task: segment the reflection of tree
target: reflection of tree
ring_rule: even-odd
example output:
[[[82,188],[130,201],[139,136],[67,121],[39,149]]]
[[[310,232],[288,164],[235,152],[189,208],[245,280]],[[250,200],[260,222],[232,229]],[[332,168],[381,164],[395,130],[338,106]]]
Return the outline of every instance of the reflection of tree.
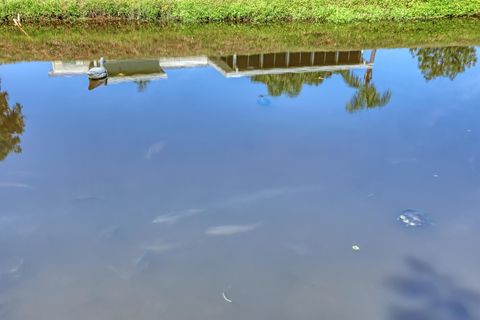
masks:
[[[144,92],[146,90],[147,86],[148,85],[150,81],[148,80],[138,80],[134,82],[137,84],[137,91],[140,92]]]
[[[354,112],[366,108],[373,108],[385,106],[391,100],[391,91],[389,90],[383,93],[379,93],[375,86],[371,81],[371,69],[368,69],[363,80],[352,72],[350,71],[341,71],[339,72],[348,86],[349,86],[357,90],[351,99],[346,105],[347,112]]]
[[[324,80],[332,75],[332,72],[314,72],[312,73],[293,73],[283,74],[261,75],[253,76],[250,81],[263,83],[267,85],[269,95],[274,96],[279,96],[286,93],[289,97],[294,97],[299,95],[304,84],[313,85],[320,85]]]
[[[445,47],[443,48],[418,48],[409,50],[413,56],[417,58],[418,62],[418,66],[427,81],[439,77],[447,77],[452,80],[459,74],[464,72],[467,69],[474,66],[477,60],[476,53],[476,49],[473,47]]]
[[[351,71],[344,70],[328,72],[298,73],[263,75],[253,76],[250,81],[259,82],[266,84],[268,88],[269,95],[274,96],[278,96],[285,94],[291,97],[299,95],[304,84],[313,85],[321,85],[325,79],[330,78],[333,74],[337,74],[341,75],[345,83],[356,90],[355,94],[346,105],[347,112],[354,112],[366,108],[372,108],[384,106],[389,103],[392,95],[390,89],[381,94],[372,82],[373,74],[373,68],[368,68],[363,78],[356,75]],[[372,49],[369,63],[373,65],[376,54],[376,49]]]
[[[341,71],[339,72],[348,86],[349,86],[357,90],[351,100],[346,105],[347,112],[355,112],[364,108],[373,108],[385,106],[391,100],[391,91],[389,90],[383,93],[379,93],[372,82],[373,74],[373,68],[368,68],[364,76],[363,81],[357,76],[350,71]],[[373,65],[376,55],[376,49],[373,49],[371,53],[369,63]]]
[[[8,104],[8,93],[1,91],[1,80],[0,83],[0,161],[4,160],[10,152],[20,153],[22,151],[20,145],[20,136],[24,130],[24,118],[22,112],[22,106],[17,103],[11,107]]]

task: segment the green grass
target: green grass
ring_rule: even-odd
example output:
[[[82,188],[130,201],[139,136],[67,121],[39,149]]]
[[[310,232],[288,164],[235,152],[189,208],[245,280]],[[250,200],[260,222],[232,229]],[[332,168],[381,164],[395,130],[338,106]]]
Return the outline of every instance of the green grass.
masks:
[[[386,20],[401,21],[435,19],[440,18],[478,16],[480,12],[480,0],[108,0],[107,0],[0,0],[0,19],[7,21],[19,13],[26,21],[47,21],[58,20],[76,21],[80,19],[117,19],[147,21],[193,23],[222,22],[243,22],[256,23],[298,21],[344,23],[358,21],[382,21]]]
[[[284,24],[254,25],[214,24],[198,25],[190,25],[174,24],[163,26],[152,24],[111,23],[98,25],[80,23],[50,27],[26,23],[23,28],[30,34],[31,40],[13,26],[0,26],[0,62],[7,62],[37,60],[59,60],[92,59],[104,56],[108,59],[193,56],[202,55],[215,56],[235,53],[246,54],[289,51],[356,50],[374,48],[393,48],[406,47],[410,48],[444,46],[471,46],[480,44],[480,22],[476,19],[449,19],[423,22],[401,23],[354,23],[341,25],[335,24],[290,23]]]

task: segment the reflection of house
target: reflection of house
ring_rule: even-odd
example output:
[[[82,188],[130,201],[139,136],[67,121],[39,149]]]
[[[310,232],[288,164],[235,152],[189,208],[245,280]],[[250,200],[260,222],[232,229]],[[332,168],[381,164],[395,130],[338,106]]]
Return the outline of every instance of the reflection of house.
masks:
[[[218,57],[184,57],[137,60],[111,60],[106,62],[105,66],[109,75],[108,83],[113,83],[125,81],[142,81],[163,78],[167,78],[166,69],[211,66],[227,77],[233,77],[250,76],[266,74],[298,73],[322,71],[348,70],[358,68],[371,68],[372,64],[365,61],[362,51],[314,52],[289,52],[246,55],[234,55]],[[48,74],[55,76],[85,74],[89,68],[96,65],[97,61],[75,61],[71,62],[55,61],[52,65],[52,71]]]
[[[266,74],[301,73],[308,72],[345,70],[357,68],[367,68],[372,66],[364,61],[362,51],[338,51],[336,52],[289,52],[247,55],[234,55],[215,58],[210,58],[210,60],[215,67],[227,77],[252,76]]]
[[[147,81],[162,78],[167,78],[167,75],[159,64],[158,60],[154,59],[146,60],[115,60],[109,61],[105,64],[109,77],[108,84],[127,81]]]

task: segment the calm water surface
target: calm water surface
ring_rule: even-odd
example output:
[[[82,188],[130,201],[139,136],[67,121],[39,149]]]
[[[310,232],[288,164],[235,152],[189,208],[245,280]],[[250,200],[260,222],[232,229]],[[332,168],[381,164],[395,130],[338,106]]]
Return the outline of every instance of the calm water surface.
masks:
[[[22,63],[0,66],[0,318],[5,320],[208,319],[302,319],[463,320],[480,319],[480,107],[480,70],[478,47],[376,50],[341,52],[267,53],[248,56],[168,58],[122,61],[106,58],[110,77],[106,83],[89,83],[85,73],[96,61],[63,61]],[[406,209],[417,209],[428,222],[421,227],[407,227],[397,218]]]

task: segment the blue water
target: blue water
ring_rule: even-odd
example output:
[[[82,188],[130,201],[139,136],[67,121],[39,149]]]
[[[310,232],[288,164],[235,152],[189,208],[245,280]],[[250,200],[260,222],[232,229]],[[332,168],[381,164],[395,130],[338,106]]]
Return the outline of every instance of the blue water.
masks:
[[[377,50],[369,81],[365,67],[345,71],[358,80],[360,89],[351,88],[340,71],[307,71],[276,75],[265,69],[262,76],[226,77],[211,65],[163,69],[168,76],[143,83],[128,81],[103,85],[89,91],[87,75],[51,76],[51,62],[34,62],[0,65],[1,94],[9,93],[7,105],[0,105],[0,146],[6,157],[0,163],[0,318],[8,320],[104,319],[371,319],[407,320],[480,319],[480,233],[480,128],[480,68],[478,49],[472,48],[436,48],[435,55],[466,56],[464,60],[435,59],[434,70],[419,67],[419,58],[407,49]],[[397,218],[407,208],[426,213],[431,224],[417,228],[404,226]],[[385,101],[379,106],[372,94],[354,110],[347,106],[357,92],[373,85]],[[13,133],[5,115],[20,102],[21,133]],[[18,136],[21,152],[15,152],[5,137]],[[372,51],[366,49],[362,54],[367,62]],[[280,90],[269,89],[265,82]]]

